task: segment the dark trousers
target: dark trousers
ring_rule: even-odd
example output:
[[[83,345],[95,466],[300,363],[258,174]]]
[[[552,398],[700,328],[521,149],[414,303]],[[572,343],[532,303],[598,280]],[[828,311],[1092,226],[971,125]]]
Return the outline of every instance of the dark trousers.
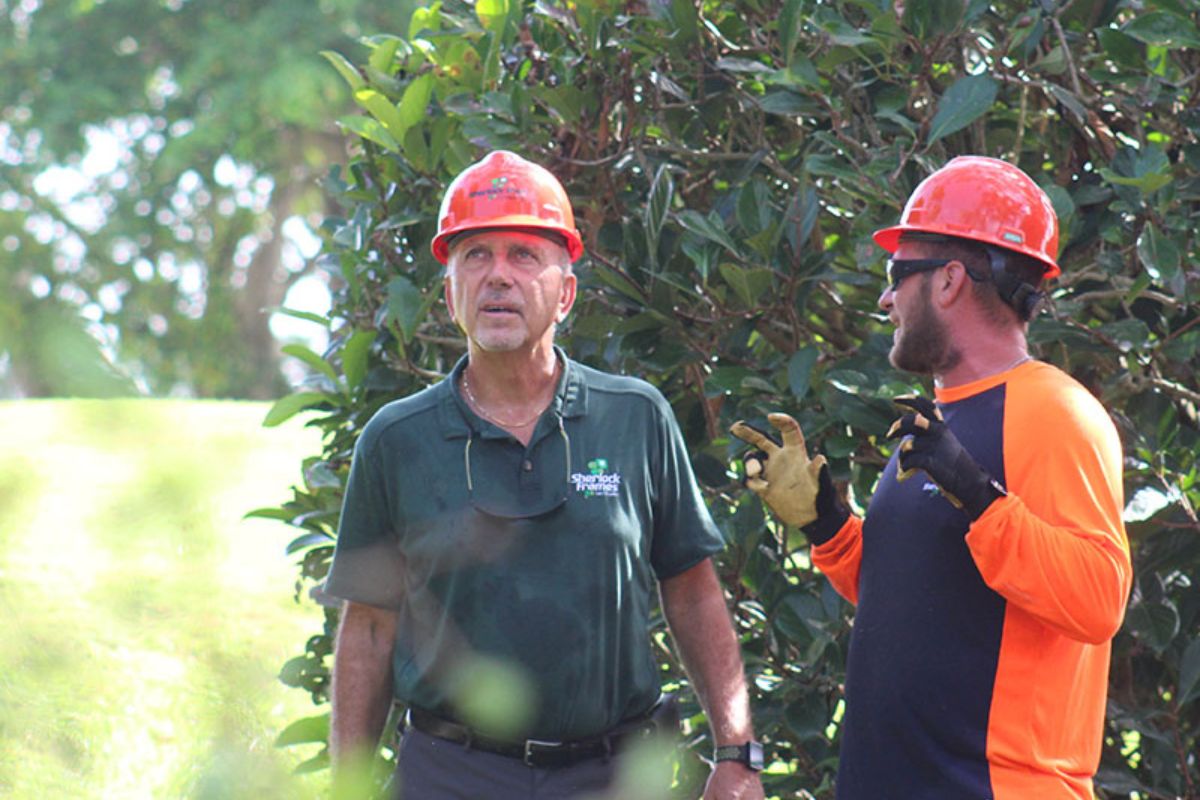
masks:
[[[617,774],[619,757],[586,759],[567,766],[542,768],[529,767],[517,759],[469,748],[463,745],[436,738],[409,727],[401,737],[392,792],[393,800],[571,800],[602,794],[611,787]]]

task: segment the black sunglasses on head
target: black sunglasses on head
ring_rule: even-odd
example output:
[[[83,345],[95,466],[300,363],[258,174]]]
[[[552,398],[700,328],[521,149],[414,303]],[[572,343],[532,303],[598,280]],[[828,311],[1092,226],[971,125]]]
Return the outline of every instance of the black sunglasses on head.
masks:
[[[887,278],[891,292],[898,292],[899,285],[904,278],[917,273],[931,271],[946,266],[954,259],[890,259],[887,263]]]

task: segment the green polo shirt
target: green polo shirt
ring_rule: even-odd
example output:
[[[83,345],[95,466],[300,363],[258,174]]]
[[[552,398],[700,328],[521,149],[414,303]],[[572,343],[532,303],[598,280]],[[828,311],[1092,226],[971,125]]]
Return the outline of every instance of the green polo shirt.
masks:
[[[462,666],[479,657],[500,661],[519,671],[536,692],[534,720],[525,736],[560,741],[594,735],[648,709],[660,692],[659,674],[647,634],[656,581],[680,574],[725,546],[698,491],[686,449],[668,403],[645,381],[600,372],[571,361],[558,350],[565,367],[552,403],[540,419],[528,446],[474,414],[456,391],[465,357],[445,381],[383,407],[366,426],[357,445],[344,500],[336,552],[326,589],[334,597],[400,611],[394,662],[394,690],[403,702],[449,717],[458,716],[458,691],[471,691]]]

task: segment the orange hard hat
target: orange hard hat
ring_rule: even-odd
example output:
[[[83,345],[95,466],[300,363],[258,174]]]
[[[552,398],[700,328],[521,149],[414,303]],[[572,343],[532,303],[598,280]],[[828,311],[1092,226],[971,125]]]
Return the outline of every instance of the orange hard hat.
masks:
[[[909,232],[933,233],[973,240],[1021,253],[1040,261],[1045,267],[1044,278],[1053,278],[1062,272],[1056,262],[1058,246],[1058,221],[1049,197],[1026,173],[1005,161],[981,156],[963,156],[954,158],[919,184],[905,205],[899,224],[874,232],[874,241],[888,252],[895,252],[903,234]]]
[[[438,231],[431,244],[434,257],[443,264],[448,261],[450,240],[459,233],[483,229],[510,228],[552,232],[563,236],[571,261],[577,261],[583,254],[582,238],[575,226],[571,205],[562,185],[548,170],[509,151],[499,150],[490,153],[461,172],[448,187],[442,201],[438,217]]]

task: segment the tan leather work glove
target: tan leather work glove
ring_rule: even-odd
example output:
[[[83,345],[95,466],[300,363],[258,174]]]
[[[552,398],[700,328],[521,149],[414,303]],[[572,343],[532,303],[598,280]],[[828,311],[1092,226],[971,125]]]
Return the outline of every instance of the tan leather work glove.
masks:
[[[786,413],[771,413],[767,418],[771,425],[779,431],[782,439],[782,447],[768,435],[740,421],[731,426],[730,433],[762,451],[744,456],[747,487],[759,495],[777,517],[787,524],[800,527],[810,524],[818,518],[817,502],[820,486],[820,472],[826,462],[823,454],[809,459],[802,430],[797,421]]]

